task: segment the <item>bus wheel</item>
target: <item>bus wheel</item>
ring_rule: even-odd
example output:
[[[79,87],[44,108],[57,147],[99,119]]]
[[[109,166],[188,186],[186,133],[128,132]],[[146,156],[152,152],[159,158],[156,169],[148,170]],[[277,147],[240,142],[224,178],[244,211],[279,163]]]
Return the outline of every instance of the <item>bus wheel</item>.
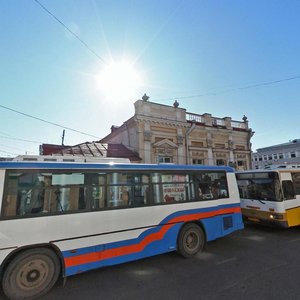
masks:
[[[57,280],[60,273],[60,263],[56,254],[52,250],[44,248],[37,248],[35,249],[25,251],[18,255],[10,262],[5,271],[3,276],[2,283],[3,291],[9,299],[24,299],[40,297],[48,292],[53,286]]]
[[[200,226],[197,225],[193,223],[188,223],[190,224],[185,225],[180,232],[178,238],[178,247],[177,251],[184,257],[188,258],[193,256],[204,249],[205,243],[205,238],[204,233]]]

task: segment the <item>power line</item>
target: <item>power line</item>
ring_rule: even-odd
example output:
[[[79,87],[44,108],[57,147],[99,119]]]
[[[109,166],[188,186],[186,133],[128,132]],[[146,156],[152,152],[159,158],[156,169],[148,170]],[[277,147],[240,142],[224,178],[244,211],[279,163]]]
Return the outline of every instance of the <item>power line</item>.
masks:
[[[247,86],[239,88],[240,89],[247,89],[254,88],[256,87],[269,85],[283,82],[298,79],[300,78],[300,75],[297,75],[297,76],[286,78],[278,80],[276,80],[268,82],[260,83]]]
[[[209,96],[215,96],[221,94],[232,92],[236,91],[249,89],[256,88],[262,86],[264,86],[276,84],[283,82],[288,81],[299,79],[300,79],[300,75],[295,76],[276,80],[270,81],[254,84],[236,88],[234,88],[222,91],[204,93],[202,94],[197,94],[188,96],[176,97],[172,97],[161,99],[154,99],[157,101],[166,101],[171,99],[169,98],[176,99],[187,99],[200,97]]]
[[[35,141],[28,140],[19,138],[13,137],[0,136],[0,140],[1,138],[6,139],[21,141],[32,143],[41,144],[43,144],[43,142]]]
[[[29,114],[21,112],[11,108],[7,107],[3,105],[0,105],[0,107],[5,109],[22,115],[39,121],[53,125],[61,128],[65,129],[82,134],[88,136],[93,137],[99,139],[101,139],[100,138],[94,135],[93,135],[68,127],[52,122],[46,120],[38,117],[33,116]]]
[[[69,32],[86,48],[94,55],[103,63],[106,65],[108,65],[107,64],[104,59],[103,59],[85,42],[74,32],[69,28],[48,9],[42,4],[37,0],[34,0],[38,5],[52,17],[61,25]]]
[[[24,152],[24,149],[19,148],[15,147],[8,146],[4,144],[0,144],[1,147],[3,147],[11,149],[18,150]],[[29,152],[33,153],[35,152],[29,151],[26,150],[25,152]]]
[[[19,153],[10,152],[2,150],[0,150],[0,152],[13,155],[19,155]]]

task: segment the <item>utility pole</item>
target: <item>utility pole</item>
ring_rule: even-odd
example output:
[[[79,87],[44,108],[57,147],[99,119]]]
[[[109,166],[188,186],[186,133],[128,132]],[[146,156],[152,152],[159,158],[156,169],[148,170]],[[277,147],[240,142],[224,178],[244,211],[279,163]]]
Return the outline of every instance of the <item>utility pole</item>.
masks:
[[[64,140],[65,134],[65,130],[63,130],[62,139],[62,146],[64,146]]]

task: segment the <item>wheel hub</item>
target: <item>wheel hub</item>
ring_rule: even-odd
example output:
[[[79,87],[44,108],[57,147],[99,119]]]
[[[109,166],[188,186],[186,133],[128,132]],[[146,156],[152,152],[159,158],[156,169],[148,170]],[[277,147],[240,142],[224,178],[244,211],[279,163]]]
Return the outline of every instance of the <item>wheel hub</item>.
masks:
[[[27,276],[26,280],[27,278],[27,281],[32,283],[37,280],[38,280],[38,279],[40,276],[40,272],[37,270],[32,270],[28,272]]]

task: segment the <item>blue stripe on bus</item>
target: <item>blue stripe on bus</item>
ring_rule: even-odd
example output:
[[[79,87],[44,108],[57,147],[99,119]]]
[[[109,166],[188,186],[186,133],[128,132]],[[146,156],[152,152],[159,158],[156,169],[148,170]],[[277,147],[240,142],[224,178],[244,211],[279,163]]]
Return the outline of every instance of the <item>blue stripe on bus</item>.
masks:
[[[104,266],[113,265],[159,254],[176,250],[177,244],[177,236],[183,222],[174,224],[165,234],[161,240],[156,240],[150,243],[141,251],[105,259],[73,266],[66,268],[65,273],[66,276],[72,275],[77,273]],[[218,207],[206,209],[195,209],[187,211],[183,211],[175,213],[169,216],[162,221],[159,226],[152,228],[146,230],[136,238],[128,240],[121,241],[100,245],[78,249],[76,249],[76,253],[65,251],[63,253],[64,258],[75,257],[83,254],[87,254],[95,252],[100,252],[104,250],[120,248],[126,246],[138,244],[146,237],[160,231],[162,225],[166,223],[168,219],[171,219],[177,216],[217,210],[232,207],[232,208],[239,207],[239,204],[225,205]],[[200,219],[206,231],[207,242],[222,236],[226,235],[236,230],[243,228],[242,218],[240,213],[229,214],[233,219],[233,226],[224,233],[222,219],[225,215],[218,215],[214,217]]]
[[[117,170],[135,170],[139,171],[143,170],[154,171],[172,170],[177,171],[225,171],[231,173],[235,172],[233,168],[226,166],[207,166],[183,165],[161,164],[125,164],[117,163],[113,164],[107,163],[82,163],[50,162],[22,162],[11,161],[7,162],[0,162],[0,168],[3,169],[67,169],[70,171],[74,169],[85,169],[90,170],[94,169]]]
[[[73,275],[84,272],[90,270],[102,267],[115,265],[132,261],[165,253],[174,251],[176,247],[176,242],[174,245],[174,240],[176,240],[179,231],[182,224],[176,224],[167,232],[162,240],[152,242],[143,249],[143,251],[120,256],[85,264],[70,267],[65,269],[65,276]]]
[[[137,238],[105,244],[105,249],[111,249],[113,248],[135,244],[142,240],[148,235],[152,234],[159,231],[161,227],[166,224],[172,219],[179,216],[189,215],[198,213],[211,212],[218,210],[226,209],[231,208],[240,207],[240,203],[236,204],[221,205],[219,206],[197,209],[185,210],[179,211],[169,215],[164,219],[157,225],[153,225],[153,227],[146,230],[140,234]],[[72,250],[71,252],[68,250],[63,252],[63,257],[71,257],[89,253],[95,250],[95,246],[90,246],[92,247],[87,247],[78,249],[77,248],[75,254]]]

